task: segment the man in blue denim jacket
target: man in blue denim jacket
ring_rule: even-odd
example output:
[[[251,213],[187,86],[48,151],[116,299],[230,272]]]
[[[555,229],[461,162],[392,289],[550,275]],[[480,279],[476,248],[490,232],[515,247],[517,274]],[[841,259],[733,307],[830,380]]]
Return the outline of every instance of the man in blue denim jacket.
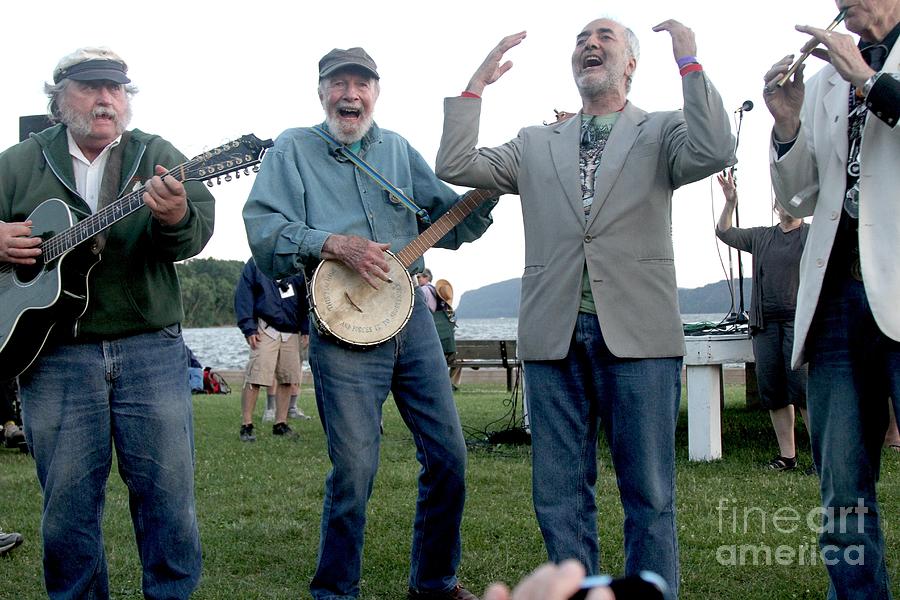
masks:
[[[456,574],[461,552],[460,525],[464,501],[465,445],[441,347],[430,312],[418,292],[409,321],[393,339],[371,346],[354,349],[311,327],[309,360],[314,379],[318,409],[325,430],[332,469],[326,480],[318,565],[309,589],[316,600],[358,597],[366,506],[378,466],[382,405],[391,391],[401,415],[413,434],[421,469],[413,535],[409,584],[409,598],[476,598],[459,585]],[[243,211],[249,242],[259,268],[270,277],[281,278],[305,269],[309,274],[323,258],[339,260],[374,287],[390,280],[384,250],[400,251],[421,232],[415,213],[393,200],[374,180],[337,154],[332,146],[310,128],[294,128],[280,135],[262,166]],[[330,51],[319,63],[319,96],[327,117],[322,127],[427,211],[433,221],[448,210],[460,198],[436,177],[419,153],[396,133],[381,129],[373,122],[373,110],[379,94],[379,78],[374,61],[360,48]],[[478,238],[492,222],[490,215],[496,199],[479,208],[436,244],[449,249]],[[423,270],[421,257],[410,266],[412,273]]]

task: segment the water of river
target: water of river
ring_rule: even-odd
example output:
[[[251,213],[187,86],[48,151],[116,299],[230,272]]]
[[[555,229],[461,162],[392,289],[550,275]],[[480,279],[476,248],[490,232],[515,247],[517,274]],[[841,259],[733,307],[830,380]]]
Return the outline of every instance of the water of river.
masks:
[[[214,328],[184,329],[184,340],[203,365],[222,370],[239,370],[245,367],[249,353],[248,346],[238,327],[218,327]],[[493,318],[491,319],[459,319],[456,334],[457,339],[471,340],[476,339],[517,339],[517,318]],[[681,315],[684,322],[711,321],[718,322],[722,315],[693,315]]]

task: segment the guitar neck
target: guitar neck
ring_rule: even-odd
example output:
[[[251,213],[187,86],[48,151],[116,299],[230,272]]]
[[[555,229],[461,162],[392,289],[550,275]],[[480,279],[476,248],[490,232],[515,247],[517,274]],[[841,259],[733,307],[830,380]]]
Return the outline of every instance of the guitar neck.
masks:
[[[44,241],[41,245],[43,260],[48,263],[101,232],[143,207],[143,198],[144,186],[114,201],[68,229]],[[185,170],[193,161],[189,161],[173,168],[168,174],[180,182],[185,182]]]
[[[496,191],[481,189],[475,189],[468,192],[443,215],[435,222],[411,242],[396,255],[403,266],[407,268],[475,210],[479,206],[486,200],[497,195]]]

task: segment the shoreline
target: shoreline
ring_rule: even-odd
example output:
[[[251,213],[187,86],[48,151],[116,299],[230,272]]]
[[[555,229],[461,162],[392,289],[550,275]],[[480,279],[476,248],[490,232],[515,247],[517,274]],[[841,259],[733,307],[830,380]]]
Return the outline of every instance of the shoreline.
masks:
[[[478,369],[464,368],[461,376],[460,385],[473,384],[506,384],[506,369],[501,368],[483,367]],[[242,386],[244,370],[231,369],[213,369],[224,377],[233,391],[239,390]],[[723,372],[724,384],[745,384],[745,369],[737,367],[724,367]],[[307,385],[311,383],[311,378],[308,369],[303,369],[302,385]],[[682,386],[685,387],[684,368],[682,368]],[[683,397],[685,392],[683,388]]]

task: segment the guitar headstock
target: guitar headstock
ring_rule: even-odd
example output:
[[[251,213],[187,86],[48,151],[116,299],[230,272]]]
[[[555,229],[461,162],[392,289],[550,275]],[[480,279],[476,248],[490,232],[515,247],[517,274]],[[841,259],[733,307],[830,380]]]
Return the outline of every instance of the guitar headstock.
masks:
[[[267,149],[273,146],[272,140],[261,140],[253,134],[248,134],[199,155],[184,164],[180,172],[182,181],[206,181],[209,187],[213,186],[213,178],[217,179],[224,175],[226,181],[230,181],[232,172],[239,178],[242,171],[245,175],[249,175],[249,168],[252,167],[254,172],[258,171],[258,165],[261,161]]]

